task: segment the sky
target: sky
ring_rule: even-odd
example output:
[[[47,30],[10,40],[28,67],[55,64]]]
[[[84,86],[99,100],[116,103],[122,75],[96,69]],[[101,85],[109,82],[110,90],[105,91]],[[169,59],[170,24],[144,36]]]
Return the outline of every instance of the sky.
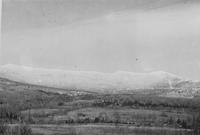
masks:
[[[65,69],[65,70],[86,71],[111,72],[122,71],[139,72],[164,71],[176,74],[188,79],[200,80],[200,0],[122,0],[34,0],[3,0],[2,11],[2,40],[0,64],[15,64],[35,67]]]
[[[1,22],[2,16],[1,18],[2,12],[2,1],[0,1],[0,30],[1,32],[1,23],[2,21]],[[1,34],[3,33],[0,32],[0,65],[1,63],[1,54],[2,56],[1,49],[2,51],[1,46],[2,46],[1,41],[2,41],[1,38]]]

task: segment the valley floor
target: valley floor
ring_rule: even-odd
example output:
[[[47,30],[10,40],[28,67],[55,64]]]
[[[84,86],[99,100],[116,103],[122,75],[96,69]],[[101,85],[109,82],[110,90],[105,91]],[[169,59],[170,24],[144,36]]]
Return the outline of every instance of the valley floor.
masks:
[[[200,133],[200,97],[189,98],[179,98],[161,97],[151,93],[145,94],[136,93],[134,94],[100,94],[83,92],[81,93],[74,90],[69,90],[69,92],[64,94],[54,93],[57,88],[50,88],[39,86],[31,86],[24,84],[20,84],[16,82],[8,82],[8,80],[0,81],[0,135],[77,135],[191,135]]]

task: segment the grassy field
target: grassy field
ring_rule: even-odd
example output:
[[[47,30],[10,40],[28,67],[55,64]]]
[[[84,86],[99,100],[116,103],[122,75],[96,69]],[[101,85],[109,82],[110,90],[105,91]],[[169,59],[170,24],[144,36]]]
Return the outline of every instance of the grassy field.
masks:
[[[34,125],[32,126],[32,130],[37,134],[57,135],[161,135],[159,134],[168,135],[192,135],[191,131],[187,130],[179,129],[168,128],[144,127],[137,127],[124,125],[120,125],[116,126],[117,125],[104,124],[100,125],[88,124],[86,125],[43,125]]]

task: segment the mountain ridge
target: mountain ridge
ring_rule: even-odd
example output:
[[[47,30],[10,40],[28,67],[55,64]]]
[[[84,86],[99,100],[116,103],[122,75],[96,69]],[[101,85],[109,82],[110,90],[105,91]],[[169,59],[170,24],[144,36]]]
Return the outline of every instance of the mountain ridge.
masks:
[[[173,74],[162,71],[153,72],[147,73],[138,73],[122,71],[118,71],[113,73],[105,73],[90,71],[69,71],[53,69],[35,68],[24,66],[20,66],[14,65],[8,64],[10,65],[5,65],[0,67],[0,76],[3,77],[13,80],[32,84],[40,84],[49,86],[56,85],[56,87],[69,88],[75,87],[79,87],[81,90],[81,86],[84,89],[97,89],[123,89],[128,90],[132,89],[153,88],[154,83],[163,83],[166,85],[173,85],[174,82],[179,82],[183,80],[182,78]]]
[[[43,90],[48,92],[49,91],[59,93],[61,94],[66,92],[73,91],[78,93],[82,92],[105,93],[115,94],[132,93],[136,92],[150,94],[155,93],[161,96],[174,97],[184,97],[191,98],[199,94],[200,86],[200,82],[198,81],[187,80],[182,78],[178,76],[167,72],[161,71],[152,72],[148,73],[138,73],[122,71],[118,71],[113,73],[103,73],[91,71],[69,71],[54,69],[35,68],[31,67],[23,66],[12,65],[8,64],[10,65],[5,65],[0,67],[0,78],[6,78],[1,80],[3,81],[4,87],[11,87],[9,86],[14,80],[18,84],[25,87],[28,90],[35,90],[37,86]],[[8,79],[7,81],[4,79]]]

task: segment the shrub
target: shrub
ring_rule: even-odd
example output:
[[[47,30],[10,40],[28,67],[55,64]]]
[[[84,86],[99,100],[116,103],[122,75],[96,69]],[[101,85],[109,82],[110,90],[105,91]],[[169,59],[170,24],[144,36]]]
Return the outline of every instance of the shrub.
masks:
[[[0,122],[0,135],[8,135],[8,132],[9,128],[7,124],[5,122],[1,121]]]
[[[58,106],[63,106],[65,104],[62,102],[58,102]]]
[[[2,125],[0,126],[1,130],[0,128],[1,132],[0,130],[0,135],[33,135],[32,132],[31,128],[29,126],[25,125],[20,125],[13,128],[9,128],[5,123],[2,127]]]

